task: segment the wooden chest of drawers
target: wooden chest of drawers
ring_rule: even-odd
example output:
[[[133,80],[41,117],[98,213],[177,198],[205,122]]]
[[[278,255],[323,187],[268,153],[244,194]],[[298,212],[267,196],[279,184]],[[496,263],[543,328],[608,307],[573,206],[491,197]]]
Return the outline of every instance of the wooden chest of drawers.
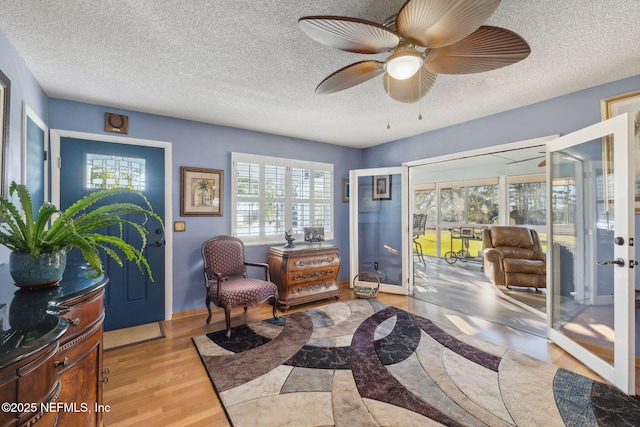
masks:
[[[300,245],[293,248],[273,247],[269,249],[267,263],[269,264],[271,280],[278,286],[279,296],[278,304],[283,312],[291,306],[332,297],[339,298],[340,292],[337,282],[337,278],[341,265],[337,246],[330,245],[310,244],[308,245]]]
[[[69,267],[65,272],[65,277],[59,285],[39,290],[20,290],[16,292],[4,282],[5,294],[0,294],[0,306],[9,307],[8,323],[3,321],[0,329],[3,339],[0,345],[0,401],[9,405],[7,410],[0,413],[0,427],[18,426],[41,427],[83,427],[103,425],[102,416],[102,386],[107,380],[102,369],[103,353],[104,287],[108,280],[104,277],[93,279],[86,276],[86,269]]]
[[[104,288],[100,288],[88,294],[65,302],[65,307],[69,310],[62,315],[69,323],[69,328],[59,341],[60,345],[57,358],[59,365],[59,378],[61,386],[61,391],[57,400],[63,403],[67,402],[74,403],[81,409],[70,411],[60,411],[58,415],[58,425],[71,427],[92,426],[102,426],[102,411],[96,409],[102,405],[103,386],[105,379],[102,365],[103,359]]]

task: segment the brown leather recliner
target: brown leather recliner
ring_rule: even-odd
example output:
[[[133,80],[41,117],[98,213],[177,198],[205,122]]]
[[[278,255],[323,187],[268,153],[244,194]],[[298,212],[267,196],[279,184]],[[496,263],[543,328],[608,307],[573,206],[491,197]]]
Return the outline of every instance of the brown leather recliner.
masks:
[[[535,230],[521,227],[509,226],[495,226],[488,229],[483,229],[483,255],[484,271],[487,277],[496,285],[539,288],[546,288],[546,255],[542,250],[538,234]]]

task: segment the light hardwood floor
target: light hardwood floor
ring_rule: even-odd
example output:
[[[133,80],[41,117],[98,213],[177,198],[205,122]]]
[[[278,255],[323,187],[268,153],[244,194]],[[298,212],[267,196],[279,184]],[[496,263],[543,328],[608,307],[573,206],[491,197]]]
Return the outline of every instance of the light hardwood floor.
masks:
[[[167,338],[105,352],[104,367],[110,369],[109,380],[104,386],[104,404],[108,405],[109,412],[104,414],[105,425],[109,427],[124,426],[229,426],[223,409],[190,338],[225,328],[223,309],[213,307],[214,314],[210,325],[205,324],[206,308],[178,314],[174,320],[164,322]],[[455,326],[464,332],[504,346],[510,347],[537,358],[595,379],[598,377],[572,357],[547,340],[477,318],[430,304],[411,297],[379,293],[377,300],[428,318],[440,323]],[[240,307],[232,312],[232,326],[265,319],[271,316],[271,306],[263,303],[260,307],[250,308],[245,315]],[[334,298],[291,308],[288,313],[334,302]],[[353,298],[348,282],[343,282],[340,301]]]

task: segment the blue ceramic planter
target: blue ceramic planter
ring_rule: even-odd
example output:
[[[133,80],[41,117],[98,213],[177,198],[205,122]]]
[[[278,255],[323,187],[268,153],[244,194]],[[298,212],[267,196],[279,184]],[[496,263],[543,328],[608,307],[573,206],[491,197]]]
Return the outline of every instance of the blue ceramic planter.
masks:
[[[29,253],[13,252],[10,255],[10,273],[15,282],[16,286],[23,287],[34,287],[49,286],[55,284],[60,281],[64,272],[66,265],[66,250],[60,250],[56,252],[43,252],[37,257],[33,257]]]

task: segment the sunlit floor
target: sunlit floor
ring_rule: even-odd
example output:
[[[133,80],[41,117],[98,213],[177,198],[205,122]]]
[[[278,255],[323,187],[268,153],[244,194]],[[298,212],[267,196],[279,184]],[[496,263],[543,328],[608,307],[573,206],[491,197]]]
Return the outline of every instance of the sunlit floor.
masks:
[[[493,285],[484,274],[481,264],[475,260],[450,264],[438,257],[424,256],[424,263],[416,257],[414,261],[414,297],[421,300],[467,314],[479,317],[514,329],[541,337],[546,337],[546,290],[536,290],[529,288],[508,288]],[[614,335],[612,310],[610,306],[586,306],[569,301],[563,308],[560,332],[588,347],[608,360],[607,350],[613,348]],[[640,315],[636,315],[636,355],[640,357]]]
[[[439,257],[424,256],[425,264],[417,260],[414,264],[414,297],[418,299],[467,314],[472,315],[522,331],[542,337],[546,337],[546,290],[536,291],[529,289],[515,288],[511,290],[493,285],[485,276],[480,263],[469,261],[465,262],[459,261],[454,264],[449,264]]]

